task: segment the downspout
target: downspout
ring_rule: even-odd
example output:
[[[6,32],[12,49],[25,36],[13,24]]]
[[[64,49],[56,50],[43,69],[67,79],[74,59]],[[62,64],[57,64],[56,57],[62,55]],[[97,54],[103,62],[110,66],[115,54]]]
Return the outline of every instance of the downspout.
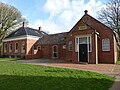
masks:
[[[96,60],[96,64],[98,64],[98,37],[99,33],[95,30],[95,49],[96,53],[95,51]]]

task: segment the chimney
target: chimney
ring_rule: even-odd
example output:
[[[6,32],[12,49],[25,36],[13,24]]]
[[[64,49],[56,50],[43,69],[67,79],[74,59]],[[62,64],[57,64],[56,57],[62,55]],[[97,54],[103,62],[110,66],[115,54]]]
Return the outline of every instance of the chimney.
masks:
[[[88,10],[83,11],[85,12],[86,15],[88,12]]]
[[[39,28],[39,31],[41,31],[41,25]]]
[[[25,26],[25,22],[23,22],[23,28]]]

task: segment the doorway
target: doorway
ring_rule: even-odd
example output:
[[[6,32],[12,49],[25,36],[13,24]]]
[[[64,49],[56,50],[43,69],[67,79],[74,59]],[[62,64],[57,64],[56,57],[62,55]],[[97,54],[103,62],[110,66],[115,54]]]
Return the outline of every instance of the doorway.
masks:
[[[79,44],[79,62],[88,62],[88,51],[87,44]]]

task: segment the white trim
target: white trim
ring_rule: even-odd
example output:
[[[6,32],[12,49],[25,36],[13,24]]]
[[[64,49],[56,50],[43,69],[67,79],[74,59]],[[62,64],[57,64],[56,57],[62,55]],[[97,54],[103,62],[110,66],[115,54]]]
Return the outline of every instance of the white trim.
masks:
[[[79,43],[80,45],[79,38],[81,38],[86,37],[87,39],[87,44],[86,42],[87,46],[87,51],[88,49],[87,53],[88,57],[87,60],[88,58],[87,63],[89,63],[89,53],[92,52],[92,46],[91,47],[92,43],[92,38],[91,40],[92,35],[83,35],[81,36],[76,36],[75,39],[75,53],[76,51],[76,38],[78,38],[78,63],[79,61]],[[88,38],[90,37],[90,44],[91,44],[89,48]],[[89,51],[89,49],[90,47],[91,49],[90,48],[91,51]]]
[[[98,38],[96,37],[98,37],[96,33],[95,36],[95,44],[96,48],[95,46],[96,52],[96,64],[98,64]]]
[[[88,57],[87,60],[88,58],[87,62],[89,63],[89,52],[92,52],[88,50],[90,49],[88,48],[90,48],[88,43],[88,39],[89,37],[87,37],[87,51],[88,49],[87,53]],[[90,37],[90,44],[91,44],[91,35]],[[90,46],[91,46],[91,45],[90,45]]]
[[[75,36],[76,38],[79,37],[77,38],[82,37],[88,37],[93,36],[91,34],[88,34],[84,35],[77,35]]]
[[[87,36],[89,35],[85,35],[81,36],[76,36],[75,39],[75,52],[78,52],[76,48],[77,48],[76,45],[76,41],[77,43],[76,38],[78,38],[78,45],[77,46],[80,44],[79,39],[79,38],[83,38],[86,37],[87,39],[88,51],[89,52],[92,52],[92,36],[91,35]],[[90,36],[90,47],[89,46],[88,39]],[[89,50],[90,48],[90,51]]]
[[[16,40],[20,40],[29,39],[38,40],[40,37],[28,35],[22,35],[24,36],[19,36],[12,38],[4,39],[3,42],[12,41]]]

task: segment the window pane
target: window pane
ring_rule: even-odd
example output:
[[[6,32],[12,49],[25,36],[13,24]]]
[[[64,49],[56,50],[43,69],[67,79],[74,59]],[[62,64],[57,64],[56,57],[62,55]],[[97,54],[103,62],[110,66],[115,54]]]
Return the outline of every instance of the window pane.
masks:
[[[12,44],[9,44],[9,52],[12,52]]]
[[[18,50],[18,43],[17,42],[15,46],[17,47],[14,49]]]
[[[57,46],[54,46],[54,52],[57,52]]]
[[[55,54],[54,52],[54,57],[58,57],[56,52]]]
[[[76,44],[78,44],[78,38],[76,38]]]
[[[8,52],[7,51],[7,43],[4,43],[4,53]]]
[[[21,49],[22,47],[22,53],[25,53],[25,42],[23,40],[22,45]]]
[[[87,37],[83,37],[79,38],[79,43],[82,44],[87,44]]]
[[[110,40],[108,39],[102,39],[102,51],[110,51]]]
[[[70,52],[72,49],[72,41],[69,41],[69,47],[68,45]]]

